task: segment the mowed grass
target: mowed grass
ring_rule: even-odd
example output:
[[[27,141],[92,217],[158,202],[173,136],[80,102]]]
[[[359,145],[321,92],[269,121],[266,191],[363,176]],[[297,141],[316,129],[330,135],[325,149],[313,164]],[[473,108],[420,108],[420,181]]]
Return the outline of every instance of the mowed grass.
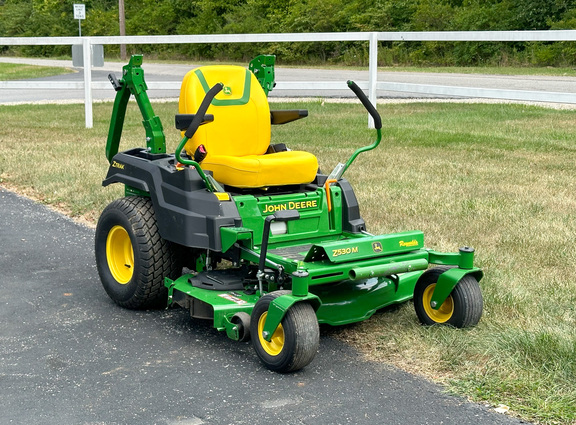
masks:
[[[73,72],[71,69],[59,67],[52,67],[29,65],[6,63],[0,63],[0,81],[39,78],[64,74]]]
[[[332,334],[355,345],[369,359],[391,363],[446,385],[449,390],[477,401],[509,406],[512,413],[528,420],[551,424],[576,424],[576,252],[572,244],[576,236],[576,122],[573,111],[560,111],[525,105],[441,104],[418,103],[378,106],[384,121],[384,138],[379,148],[360,156],[344,176],[353,183],[368,230],[374,234],[414,229],[424,230],[427,247],[454,252],[459,246],[470,245],[477,249],[476,261],[486,272],[481,284],[485,303],[484,317],[476,328],[462,330],[419,326],[411,302],[380,312],[363,323],[332,330]],[[112,104],[95,104],[95,128],[84,130],[83,105],[0,106],[0,183],[94,223],[106,203],[123,194],[120,185],[104,188],[100,185],[108,169],[104,151]],[[374,132],[366,128],[367,116],[360,105],[317,103],[273,104],[273,109],[306,108],[311,112],[307,119],[273,128],[273,142],[285,142],[292,148],[316,153],[323,171],[328,172],[340,161],[344,162],[356,147],[373,142]],[[143,128],[135,104],[130,105],[121,149],[145,145]],[[165,125],[170,152],[175,149],[180,135],[172,126],[176,103],[156,104],[155,109]]]

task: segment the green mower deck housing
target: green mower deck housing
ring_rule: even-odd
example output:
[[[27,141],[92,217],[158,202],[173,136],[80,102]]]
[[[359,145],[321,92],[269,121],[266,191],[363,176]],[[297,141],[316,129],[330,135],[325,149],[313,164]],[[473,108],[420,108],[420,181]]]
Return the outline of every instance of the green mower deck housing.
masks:
[[[215,95],[209,94],[195,115],[177,117],[177,127],[186,132],[174,155],[166,153],[164,130],[147,96],[141,56],[133,56],[119,80],[111,75],[110,80],[117,91],[106,150],[110,166],[103,184],[124,183],[126,197],[111,204],[103,213],[96,232],[96,253],[99,272],[106,291],[116,303],[129,308],[146,308],[160,304],[188,308],[192,317],[212,320],[215,328],[240,341],[251,339],[258,356],[268,368],[281,372],[296,371],[311,362],[318,347],[318,324],[341,325],[367,320],[378,309],[414,298],[418,318],[424,324],[443,323],[457,327],[474,326],[482,314],[482,298],[478,284],[483,272],[474,265],[474,250],[466,246],[454,253],[442,253],[425,248],[423,232],[409,231],[384,235],[368,234],[352,185],[342,175],[359,153],[377,147],[381,138],[381,121],[377,111],[354,83],[348,84],[375,119],[377,138],[373,144],[357,150],[346,164],[342,164],[328,176],[318,172],[311,183],[278,187],[238,188],[218,182],[209,171],[203,169],[201,160],[187,157],[182,149],[199,125],[223,125],[205,113]],[[131,95],[135,97],[143,117],[147,146],[118,152],[125,112]],[[273,56],[261,56],[251,63],[250,70],[256,74],[266,94],[274,87]],[[287,122],[307,115],[306,111],[271,111],[271,121]],[[216,93],[222,88],[212,87]]]

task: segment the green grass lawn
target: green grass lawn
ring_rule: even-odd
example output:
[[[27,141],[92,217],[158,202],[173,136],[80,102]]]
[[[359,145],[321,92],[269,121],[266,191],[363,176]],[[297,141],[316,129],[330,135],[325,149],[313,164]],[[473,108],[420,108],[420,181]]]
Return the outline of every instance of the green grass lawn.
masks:
[[[73,72],[72,70],[60,67],[51,67],[5,63],[0,63],[0,81],[38,78],[51,76],[64,74]]]
[[[452,252],[468,244],[476,248],[476,261],[486,272],[481,284],[485,303],[484,315],[477,327],[463,330],[419,326],[411,303],[377,313],[367,322],[326,331],[356,346],[368,359],[391,363],[413,373],[421,374],[472,400],[510,406],[512,413],[525,419],[548,424],[572,424],[576,422],[576,251],[571,245],[576,235],[576,122],[574,112],[519,105],[451,104],[413,103],[381,106],[384,139],[378,149],[359,156],[346,175],[355,188],[363,216],[372,234],[414,229],[424,230],[427,247]],[[106,204],[123,193],[121,186],[100,187],[108,167],[104,152],[112,104],[94,104],[94,129],[84,129],[83,105],[40,105],[0,106],[3,123],[0,129],[0,183],[93,223]],[[307,150],[317,155],[323,171],[328,172],[340,161],[344,162],[356,147],[373,142],[374,133],[366,128],[366,114],[360,105],[319,103],[275,104],[274,109],[309,108],[309,118],[273,129],[273,143],[284,142],[294,149]],[[120,149],[145,145],[143,128],[135,106],[131,104]],[[171,152],[180,140],[178,131],[168,128],[178,107],[173,103],[154,105],[165,126]],[[23,117],[35,117],[33,126]]]

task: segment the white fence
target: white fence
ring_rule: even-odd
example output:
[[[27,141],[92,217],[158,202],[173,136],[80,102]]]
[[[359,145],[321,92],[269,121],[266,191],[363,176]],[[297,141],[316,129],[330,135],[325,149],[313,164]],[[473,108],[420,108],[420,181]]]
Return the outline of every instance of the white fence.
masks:
[[[551,30],[549,31],[483,31],[461,32],[456,31],[436,32],[357,32],[335,33],[305,33],[210,35],[137,36],[111,37],[0,37],[0,46],[37,45],[82,45],[84,66],[89,71],[84,73],[83,83],[65,82],[0,81],[0,89],[84,89],[85,105],[85,121],[87,129],[93,127],[92,100],[92,89],[107,88],[109,83],[93,82],[91,73],[92,65],[92,45],[144,44],[180,44],[225,43],[310,42],[367,41],[369,45],[369,80],[356,82],[363,89],[368,91],[370,100],[375,104],[378,90],[408,92],[432,95],[508,99],[514,100],[569,103],[576,103],[576,95],[568,93],[533,91],[484,89],[464,87],[377,82],[378,41],[576,41],[576,30]],[[279,82],[276,89],[289,90],[342,90],[346,86],[342,83],[326,81],[299,82],[295,83],[287,82]],[[172,82],[153,83],[156,88],[179,89],[179,83]]]

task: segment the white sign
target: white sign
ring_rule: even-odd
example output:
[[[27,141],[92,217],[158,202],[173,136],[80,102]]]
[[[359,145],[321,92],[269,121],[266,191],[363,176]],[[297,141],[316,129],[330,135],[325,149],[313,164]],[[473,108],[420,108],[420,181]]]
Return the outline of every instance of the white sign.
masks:
[[[86,19],[85,16],[85,4],[73,4],[74,14],[74,19],[82,20]]]

